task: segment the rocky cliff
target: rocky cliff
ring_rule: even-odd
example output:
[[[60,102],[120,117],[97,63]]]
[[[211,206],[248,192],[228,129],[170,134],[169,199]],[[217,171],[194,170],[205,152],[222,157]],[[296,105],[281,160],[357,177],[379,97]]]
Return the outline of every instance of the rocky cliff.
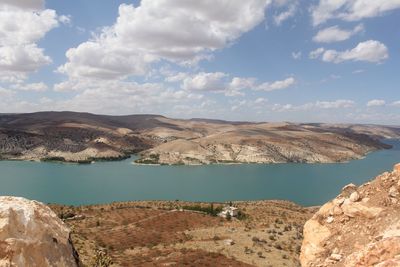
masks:
[[[18,266],[16,267],[37,266],[54,266],[61,267],[78,266],[78,257],[69,239],[70,231],[50,208],[41,203],[34,201],[30,201],[23,198],[15,197],[0,197],[0,266],[5,267]]]
[[[380,266],[400,266],[400,164],[396,164],[392,173],[386,172],[367,183],[359,187],[352,184],[345,186],[337,197],[324,205],[320,209],[304,226],[304,237],[300,258],[302,266],[308,267],[317,266]]]

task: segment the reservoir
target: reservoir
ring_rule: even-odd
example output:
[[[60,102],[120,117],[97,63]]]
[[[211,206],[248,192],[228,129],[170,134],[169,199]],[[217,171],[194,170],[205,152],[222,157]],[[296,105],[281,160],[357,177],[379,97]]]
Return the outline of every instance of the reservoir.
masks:
[[[7,195],[20,196],[41,201],[47,203],[55,203],[73,205],[107,203],[117,201],[142,200],[168,200],[211,201],[220,202],[224,201],[273,199],[288,200],[304,206],[320,205],[339,194],[342,187],[347,184],[352,183],[359,185],[373,178],[384,171],[391,171],[394,164],[400,162],[400,141],[390,140],[385,142],[394,146],[391,150],[383,150],[371,153],[361,160],[355,160],[345,163],[321,164],[299,164],[295,163],[275,164],[208,165],[204,166],[145,166],[132,164],[134,157],[123,161],[107,162],[99,162],[87,165],[52,163],[42,162],[0,161],[0,195]]]

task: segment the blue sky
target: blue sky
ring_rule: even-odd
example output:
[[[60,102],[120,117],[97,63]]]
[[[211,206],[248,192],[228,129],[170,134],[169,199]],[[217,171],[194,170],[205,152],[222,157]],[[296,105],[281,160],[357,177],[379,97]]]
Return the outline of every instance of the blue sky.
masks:
[[[97,1],[91,0],[74,1],[40,0],[0,0],[0,112],[30,112],[48,110],[69,110],[108,114],[126,114],[149,113],[181,118],[203,117],[233,120],[313,122],[335,122],[400,124],[399,64],[400,59],[400,2],[396,0],[369,1],[365,0],[327,0],[311,1],[289,0],[206,0],[202,1],[188,0]]]

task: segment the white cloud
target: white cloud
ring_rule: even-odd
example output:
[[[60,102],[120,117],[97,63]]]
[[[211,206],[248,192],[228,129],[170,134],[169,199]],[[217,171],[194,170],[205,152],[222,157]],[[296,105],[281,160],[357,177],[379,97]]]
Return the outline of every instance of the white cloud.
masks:
[[[43,54],[43,48],[38,48],[36,44],[26,44],[28,45],[8,46],[0,46],[0,71],[11,72],[19,73],[24,74],[35,71],[42,66],[51,63],[51,58]]]
[[[66,82],[54,85],[54,90],[61,92],[66,91],[75,90],[76,95],[72,98],[66,100],[56,101],[51,105],[47,104],[47,109],[58,110],[67,110],[84,111],[97,113],[118,114],[150,113],[155,114],[163,114],[171,116],[183,116],[173,112],[172,109],[175,105],[189,106],[193,109],[200,106],[203,102],[207,101],[201,92],[197,92],[187,91],[180,89],[171,88],[161,83],[142,83],[114,80],[78,79],[80,80],[70,80]]]
[[[389,11],[400,8],[400,0],[320,0],[318,4],[311,8],[312,17],[314,25],[318,25],[327,21],[331,19],[340,19],[348,21],[356,21],[360,20],[364,18],[369,18],[379,16],[384,14]]]
[[[341,109],[354,107],[355,103],[354,101],[350,100],[342,99],[338,99],[340,100],[330,101],[317,101],[313,103],[307,103],[299,105],[287,104],[275,104],[271,106],[271,111],[283,112],[304,111],[308,111],[318,109]]]
[[[242,90],[246,89],[260,91],[270,91],[286,89],[295,84],[296,80],[292,77],[282,80],[270,82],[259,83],[256,78],[248,77],[236,77],[230,78],[230,75],[221,72],[209,73],[201,72],[196,74],[179,73],[166,78],[167,81],[182,81],[181,88],[188,91],[205,91],[217,93],[223,93],[227,96],[243,96],[244,94]]]
[[[274,15],[274,20],[275,24],[279,26],[280,25],[285,21],[292,17],[296,14],[297,10],[297,2],[290,4],[286,10],[278,14]]]
[[[319,31],[313,38],[314,43],[315,42],[326,43],[338,42],[343,41],[348,39],[352,36],[365,30],[363,24],[358,24],[354,29],[350,30],[346,30],[342,29],[337,26],[335,26],[329,27]]]
[[[363,69],[359,69],[352,72],[354,74],[359,74],[365,72],[365,70]]]
[[[354,106],[355,104],[355,102],[351,100],[350,100],[340,99],[342,100],[330,101],[317,101],[315,104],[316,107],[326,109],[330,109],[345,108],[349,108]]]
[[[256,104],[263,104],[268,102],[268,99],[260,97],[261,98],[257,98],[254,102]]]
[[[208,57],[211,52],[229,45],[244,33],[250,30],[264,20],[264,10],[270,1],[264,0],[206,0],[202,1],[190,0],[142,0],[138,6],[124,4],[120,5],[117,21],[113,26],[104,28],[101,33],[97,35],[91,40],[69,50],[66,54],[68,62],[59,68],[60,72],[65,73],[72,77],[94,77],[107,79],[122,78],[132,75],[144,75],[148,70],[151,64],[162,59],[182,64],[191,64]]]
[[[296,107],[295,107],[291,104],[274,104],[271,108],[272,111],[279,112],[291,111],[296,109]]]
[[[166,82],[178,82],[182,81],[189,76],[187,75],[189,74],[182,72],[180,72],[176,74],[172,74],[171,76],[167,76],[165,79]]]
[[[16,7],[21,9],[32,10],[40,10],[44,8],[44,0],[1,0],[0,5],[0,7],[6,7],[4,6],[11,7]]]
[[[302,52],[300,51],[298,52],[292,52],[292,54],[291,54],[293,59],[297,60],[301,59],[302,55]]]
[[[245,100],[241,100],[239,101],[235,101],[233,102],[233,106],[231,107],[231,111],[235,111],[248,104],[249,103]]]
[[[234,77],[231,81],[229,85],[229,88],[232,88],[230,89],[239,91],[237,90],[248,89],[254,89],[255,86],[256,88],[256,84],[257,82],[255,78],[248,78]]]
[[[399,101],[395,101],[390,104],[391,106],[400,107],[400,99]]]
[[[226,87],[225,86],[224,78],[227,77],[227,74],[219,72],[211,73],[206,73],[202,72],[192,77],[188,77],[184,79],[182,85],[182,89],[192,91],[190,90],[197,91],[224,91]]]
[[[47,9],[43,10],[44,2],[31,0],[25,1],[19,0],[7,1],[0,2],[0,80],[5,81],[13,81],[25,79],[28,74],[37,70],[44,65],[51,63],[51,58],[45,55],[43,49],[38,47],[37,42],[44,37],[47,32],[59,25],[58,17],[55,11]]]
[[[47,90],[48,88],[48,87],[45,83],[41,82],[39,83],[21,83],[12,85],[11,88],[14,89],[24,91],[28,91],[43,92]]]
[[[318,48],[310,52],[309,56],[311,59],[315,59],[319,57],[324,53],[325,49],[323,48]]]
[[[14,94],[14,92],[10,90],[5,89],[0,87],[0,98],[3,100],[7,98],[9,98],[13,96]]]
[[[383,100],[379,99],[373,99],[375,100],[371,100],[367,102],[367,107],[372,107],[383,106],[387,103]]]
[[[277,81],[270,83],[267,82],[259,85],[257,86],[256,90],[269,91],[280,90],[285,89],[295,84],[296,80],[292,77],[290,77],[284,80],[278,81]]]
[[[63,24],[67,25],[71,25],[72,23],[72,19],[70,15],[62,15],[58,17],[58,21],[62,23]]]
[[[339,63],[346,61],[362,61],[366,62],[379,63],[385,60],[389,57],[388,49],[384,44],[374,40],[370,40],[363,42],[359,43],[354,49],[348,50],[342,52],[334,50],[326,50],[323,48],[319,48],[315,50],[310,53],[310,58],[314,59],[321,58],[324,62],[328,62]]]

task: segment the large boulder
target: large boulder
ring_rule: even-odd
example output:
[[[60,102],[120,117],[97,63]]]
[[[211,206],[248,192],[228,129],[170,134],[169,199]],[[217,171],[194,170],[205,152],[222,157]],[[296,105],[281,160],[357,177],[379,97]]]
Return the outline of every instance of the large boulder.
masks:
[[[36,201],[32,201],[18,197],[0,197],[0,266],[3,267],[15,266],[19,267],[34,266],[42,266],[40,267],[53,266],[61,267],[78,266],[79,261],[78,257],[70,241],[70,231],[51,209],[45,205]]]
[[[392,173],[386,172],[360,187],[351,184],[343,188],[341,194],[331,201],[322,206],[319,211],[304,225],[304,238],[301,250],[300,260],[303,267],[346,266],[400,266],[400,164],[396,164]]]

